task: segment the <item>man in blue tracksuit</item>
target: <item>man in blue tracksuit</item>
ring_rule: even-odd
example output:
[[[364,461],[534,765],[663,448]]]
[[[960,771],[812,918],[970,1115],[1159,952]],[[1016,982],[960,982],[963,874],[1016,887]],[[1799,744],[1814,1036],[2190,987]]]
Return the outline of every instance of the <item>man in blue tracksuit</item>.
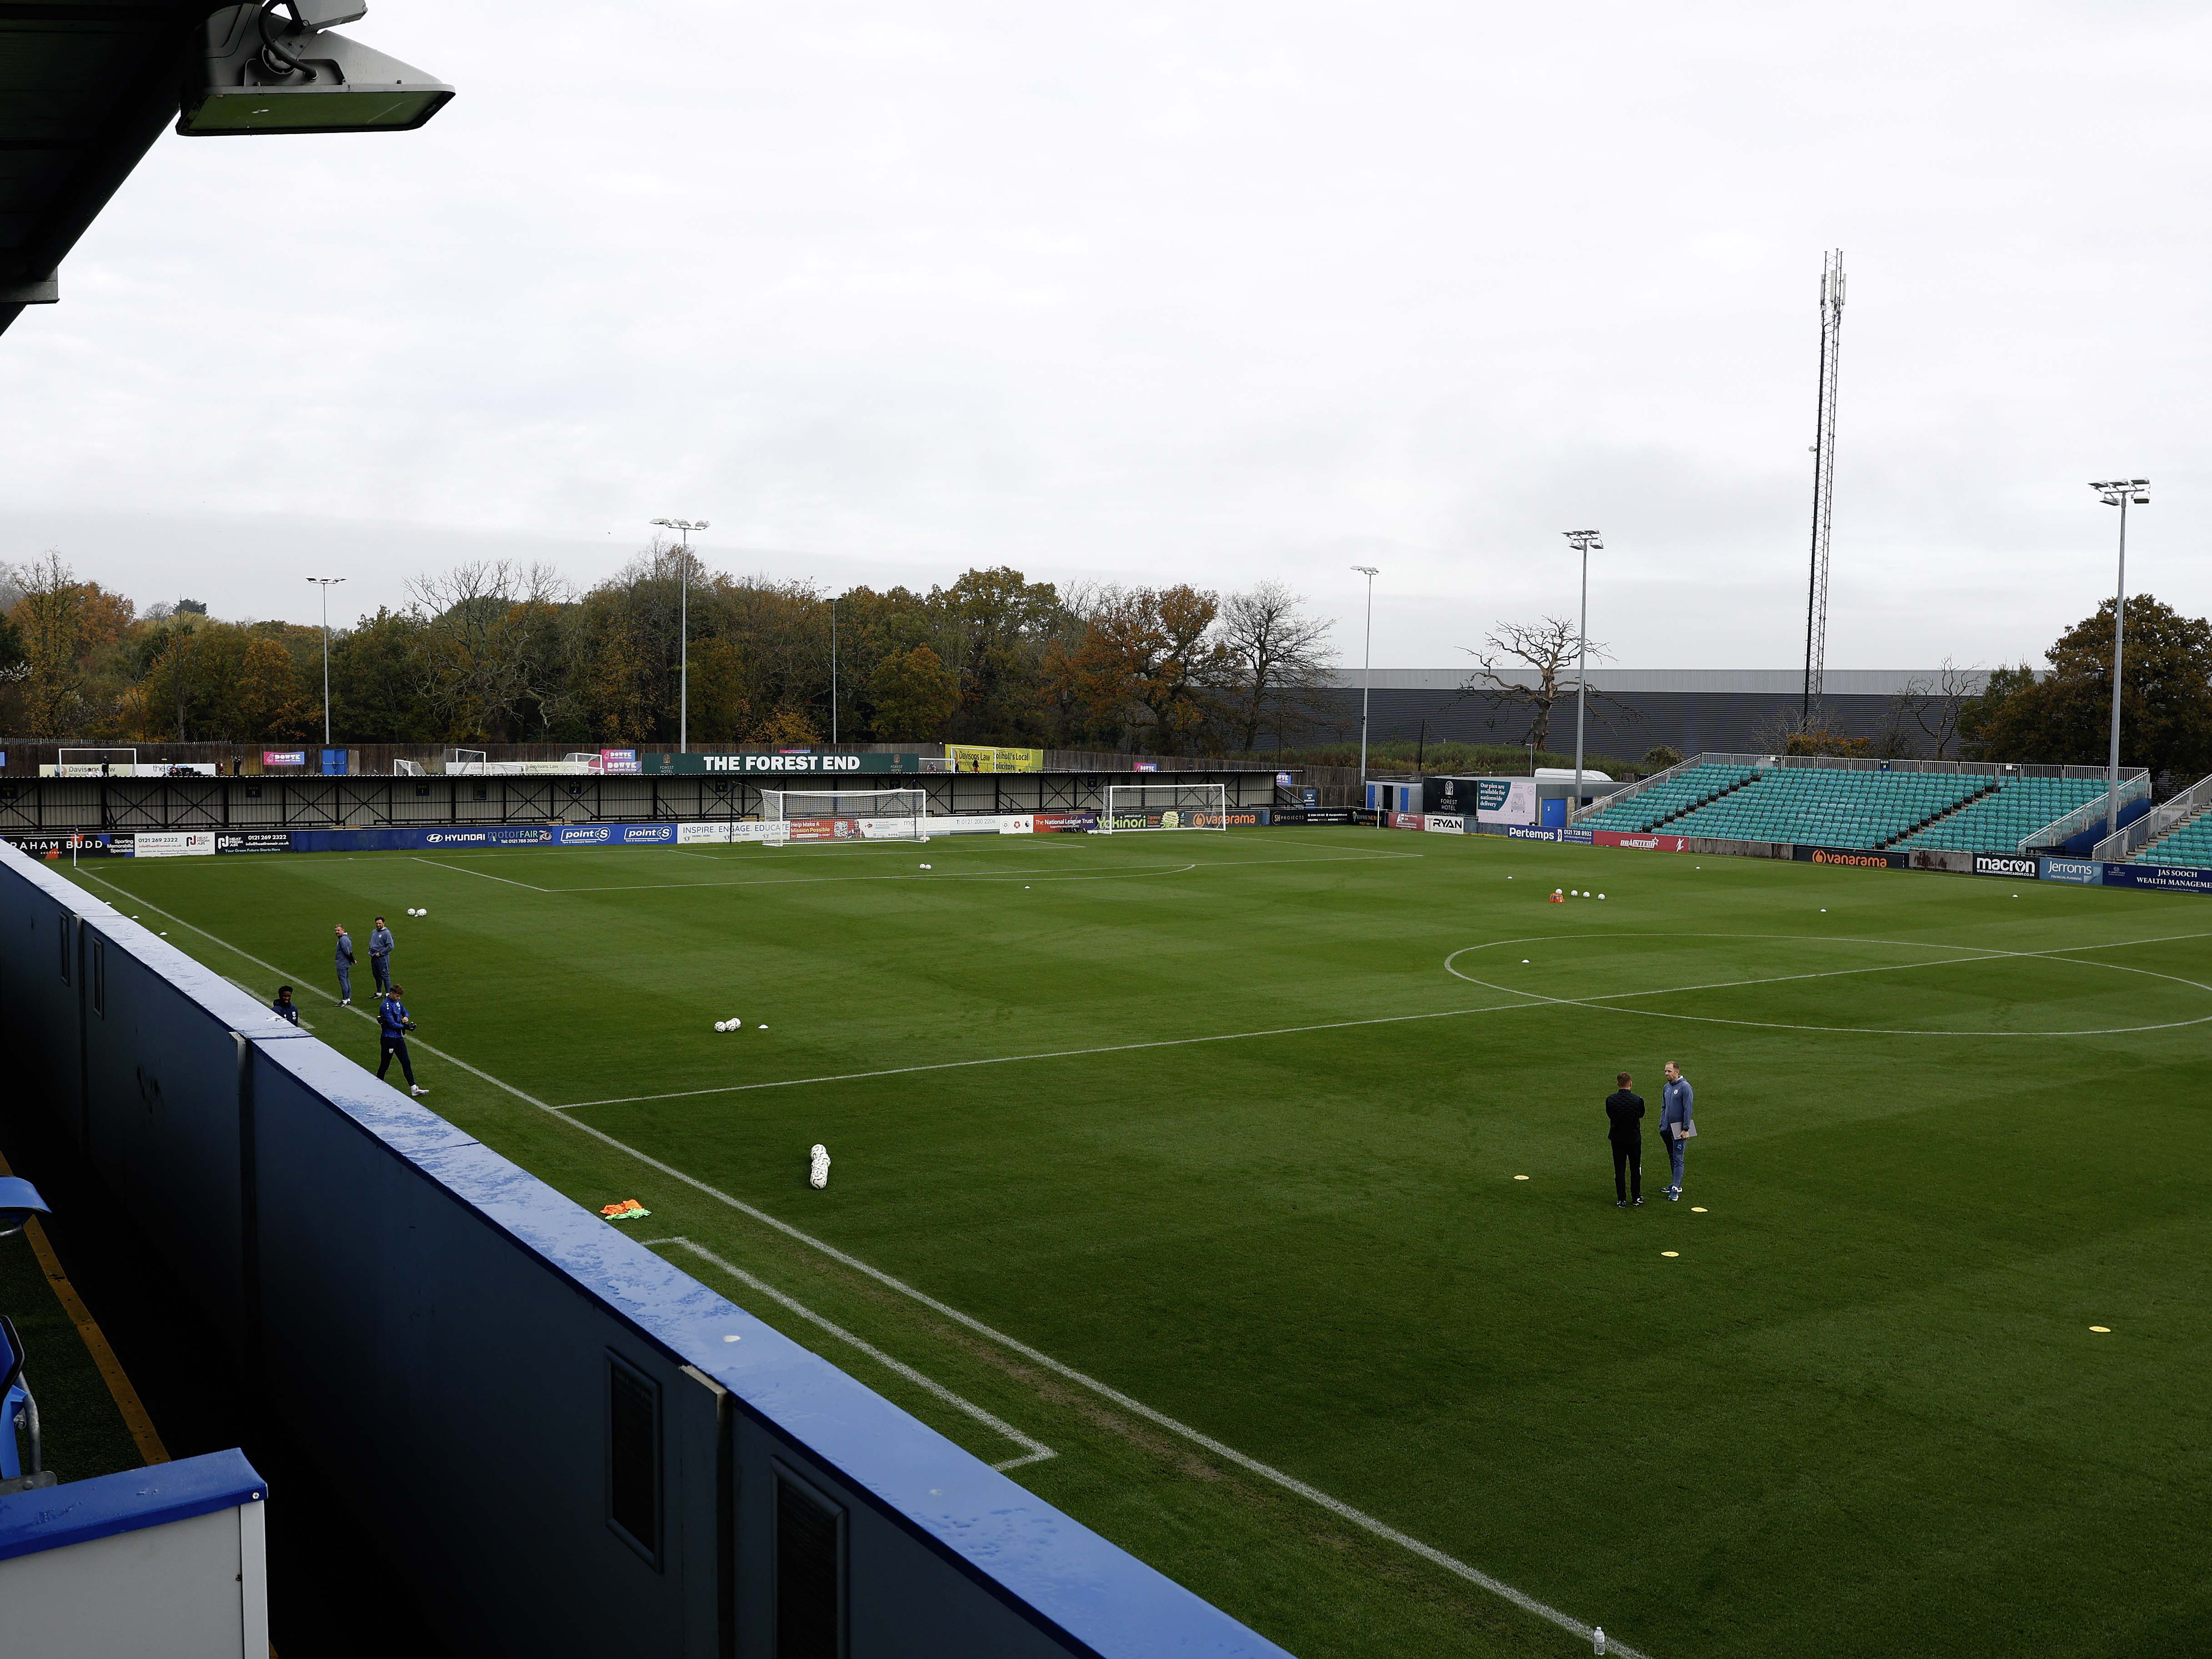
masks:
[[[293,995],[293,988],[288,985],[279,987],[271,1006],[272,1012],[297,1028],[301,1023],[300,1013]]]
[[[1671,1201],[1679,1201],[1682,1194],[1686,1133],[1692,1128],[1694,1091],[1675,1061],[1666,1063],[1660,1127],[1670,1160],[1671,1183],[1664,1194]]]
[[[343,923],[336,925],[336,972],[340,991],[340,1006],[349,1006],[351,1001],[350,975],[356,957],[353,944]]]
[[[375,984],[380,992],[388,991],[391,987],[390,959],[395,941],[384,917],[379,916],[374,919],[374,926],[369,943],[370,959]]]
[[[377,1076],[383,1080],[394,1057],[398,1060],[411,1096],[419,1097],[428,1092],[427,1088],[416,1086],[404,1034],[415,1026],[402,1000],[402,989],[395,985],[386,988],[379,1004],[380,1063]]]

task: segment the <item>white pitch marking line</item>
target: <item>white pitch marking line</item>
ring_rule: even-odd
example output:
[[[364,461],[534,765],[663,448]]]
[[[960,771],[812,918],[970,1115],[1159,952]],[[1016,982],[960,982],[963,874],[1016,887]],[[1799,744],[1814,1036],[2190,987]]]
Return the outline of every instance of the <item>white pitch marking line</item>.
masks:
[[[2075,951],[2118,949],[2126,945],[2165,942],[2207,935],[2191,934],[2136,941],[2119,941],[2043,951],[2013,951],[1968,946],[1979,956],[1717,983],[1713,985],[1619,993],[1588,999],[1553,997],[1534,992],[1519,993],[1554,1006],[1582,1007],[1639,1017],[1725,1024],[1752,1029],[1785,1030],[1852,1035],[1991,1038],[2063,1038],[2123,1035],[2177,1029],[2212,1023],[2212,1013],[2195,1018],[2126,1027],[2050,1031],[1966,1030],[1918,1028],[1869,1028],[1749,1020],[1604,1006],[1630,997],[1673,994],[1689,990],[1742,987],[1850,974],[1890,971],[2012,958],[2064,961]],[[1732,938],[1873,944],[1907,949],[1941,949],[1937,945],[1838,936],[1686,933],[1559,934],[1554,939]],[[1466,982],[1503,992],[1510,989],[1460,972],[1452,964],[1460,955],[1528,940],[1509,940],[1462,947],[1445,957],[1444,971]],[[2113,963],[2083,963],[2164,980],[2212,994],[2212,986],[2172,975]]]
[[[1029,1360],[1272,1484],[1307,1499],[1340,1518],[1588,1641],[1593,1638],[1593,1627],[1288,1474],[1248,1455],[1088,1376],[813,1236],[625,1143],[446,1052],[421,1042],[416,1046],[600,1142],[885,1285]],[[281,976],[283,971],[149,902],[138,900],[145,908],[170,917],[216,945]],[[1626,1659],[1649,1659],[1639,1650],[1609,1637],[1608,1648]],[[129,897],[128,890],[88,872],[90,878]],[[310,986],[327,1001],[337,1000],[332,994]]]
[[[1418,853],[1376,853],[1312,858],[1212,860],[1172,865],[1134,866],[1081,874],[1065,874],[1056,872],[934,872],[927,876],[916,872],[892,875],[769,878],[731,881],[706,881],[539,888],[532,890],[552,894],[709,889],[748,885],[814,884],[830,883],[928,881],[936,883],[1006,881],[1028,875],[1031,880],[1097,881],[1271,864],[1319,865],[1425,857]]]
[[[982,1425],[1021,1448],[1024,1455],[992,1464],[994,1469],[1003,1471],[1055,1457],[1057,1452],[915,1369],[880,1350],[762,1279],[684,1237],[644,1241],[649,1248],[665,1245],[681,1247]]]
[[[483,878],[545,894],[556,893],[563,890],[550,889],[477,870],[464,865],[447,864],[441,860],[416,856],[411,860],[459,873],[468,873]]]
[[[911,1073],[1237,1041],[1277,1036],[1454,1018],[1475,1013],[1538,1006],[1547,1000],[1535,994],[1507,991],[1507,994],[1534,999],[1522,1002],[1256,1030],[939,1062],[853,1073],[771,1080],[648,1095],[566,1103],[549,1109],[566,1113],[584,1109],[777,1088],[866,1079]]]

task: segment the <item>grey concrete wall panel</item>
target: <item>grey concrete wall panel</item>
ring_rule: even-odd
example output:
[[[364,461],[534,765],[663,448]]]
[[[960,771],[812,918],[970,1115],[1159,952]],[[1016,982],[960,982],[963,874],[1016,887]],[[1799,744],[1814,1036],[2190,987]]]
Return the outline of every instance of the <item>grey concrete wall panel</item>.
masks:
[[[413,1577],[463,1651],[523,1655],[608,1650],[702,1656],[770,1651],[773,1471],[779,1464],[846,1508],[850,1659],[1073,1654],[1254,1659],[1282,1652],[304,1032],[270,1029],[266,1008],[13,848],[0,847],[0,912],[9,1041],[18,1054],[68,1060],[74,1024],[66,996],[14,997],[58,970],[52,928],[77,911],[108,940],[109,1012],[87,1058],[95,1154],[265,1379],[269,1399]],[[649,1560],[609,1526],[608,1370],[611,1355],[650,1381],[661,1403],[659,1547]],[[721,1620],[725,1561],[737,1581],[735,1629]]]

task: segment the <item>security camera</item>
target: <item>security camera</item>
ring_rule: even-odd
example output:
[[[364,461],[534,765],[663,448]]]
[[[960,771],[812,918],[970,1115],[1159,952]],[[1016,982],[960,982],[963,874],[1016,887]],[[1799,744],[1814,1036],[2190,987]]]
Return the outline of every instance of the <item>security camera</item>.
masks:
[[[259,0],[219,9],[206,20],[201,58],[187,73],[176,131],[185,136],[407,131],[422,126],[453,96],[454,88],[409,65],[330,31],[331,25],[360,20],[368,9],[362,0]]]

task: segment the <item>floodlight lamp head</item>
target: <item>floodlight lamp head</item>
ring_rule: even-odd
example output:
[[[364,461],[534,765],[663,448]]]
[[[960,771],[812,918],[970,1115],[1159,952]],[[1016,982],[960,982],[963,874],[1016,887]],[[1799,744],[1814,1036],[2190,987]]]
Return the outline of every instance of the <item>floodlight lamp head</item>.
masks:
[[[291,16],[279,16],[276,0],[216,9],[206,21],[201,50],[186,70],[176,130],[183,137],[410,131],[425,125],[454,94],[454,89],[420,70],[328,30],[332,23],[355,21],[367,12],[362,0],[283,0]]]
[[[50,1213],[49,1207],[31,1182],[21,1177],[0,1176],[0,1237],[20,1231],[32,1215]]]

